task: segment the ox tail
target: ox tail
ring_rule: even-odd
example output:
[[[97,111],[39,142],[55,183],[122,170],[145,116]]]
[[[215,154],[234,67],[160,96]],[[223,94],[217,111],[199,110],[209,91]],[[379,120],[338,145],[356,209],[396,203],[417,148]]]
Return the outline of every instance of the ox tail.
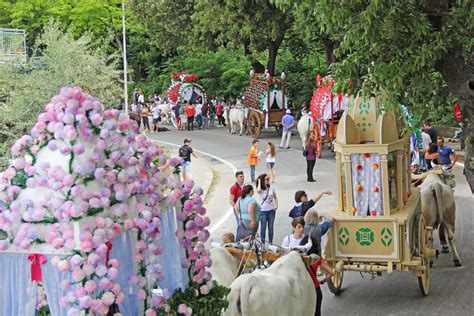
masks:
[[[435,196],[435,197],[437,204],[438,214],[437,214],[439,218],[440,229],[442,229],[442,225],[444,224],[444,220],[443,213],[444,215],[444,210],[442,202],[442,189],[441,184],[437,183],[435,183],[432,187],[432,191]]]
[[[240,305],[236,306],[239,308],[240,306],[239,312],[240,312],[242,316],[251,316],[250,306],[251,306],[249,301],[250,299],[250,294],[252,290],[252,289],[257,283],[256,277],[250,276],[247,280],[243,285],[241,290],[239,300],[240,298]]]

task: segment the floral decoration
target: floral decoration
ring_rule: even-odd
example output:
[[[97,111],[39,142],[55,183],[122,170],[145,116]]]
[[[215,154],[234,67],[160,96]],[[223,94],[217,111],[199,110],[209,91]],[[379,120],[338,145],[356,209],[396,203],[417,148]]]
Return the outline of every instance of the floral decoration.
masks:
[[[356,184],[356,191],[362,191],[363,189],[362,185],[358,184],[357,186]]]
[[[204,102],[206,98],[205,90],[198,84],[196,82],[198,79],[196,75],[185,72],[179,72],[177,73],[171,73],[172,82],[167,92],[167,97],[173,104],[177,104],[179,102],[183,102],[182,95],[185,88],[190,86],[201,91],[202,91],[204,98]]]
[[[379,192],[379,188],[380,187],[376,186],[373,188],[373,192],[377,192],[375,193]]]
[[[361,164],[358,164],[356,167],[357,170],[360,171],[364,168],[363,167]]]
[[[379,167],[379,164],[378,163],[374,163],[373,166],[373,167],[376,171]]]
[[[146,315],[155,315],[157,311],[165,311],[187,315],[193,312],[184,306],[171,311],[167,301],[172,298],[166,289],[159,295],[150,293],[148,283],[159,284],[165,277],[156,259],[164,251],[159,241],[161,216],[161,210],[177,209],[177,218],[184,224],[177,237],[186,253],[186,258],[181,264],[188,269],[190,280],[188,286],[199,289],[196,298],[201,299],[211,292],[214,286],[206,269],[212,264],[204,244],[210,236],[206,228],[210,222],[202,201],[202,189],[194,187],[193,181],[182,182],[174,172],[165,173],[166,167],[177,168],[183,163],[182,158],[165,156],[163,149],[143,135],[138,134],[137,124],[125,114],[115,110],[104,110],[100,102],[80,89],[64,87],[48,104],[29,134],[22,137],[12,146],[12,153],[15,158],[11,166],[0,174],[0,231],[7,238],[0,240],[0,252],[13,247],[29,250],[36,244],[42,243],[67,254],[53,257],[50,262],[63,273],[71,273],[73,282],[66,280],[60,285],[67,293],[58,303],[68,310],[68,315],[97,314],[107,314],[112,306],[123,303],[126,298],[118,281],[120,261],[109,257],[111,242],[118,235],[128,231],[137,232],[137,241],[132,258],[139,267],[135,274],[128,276],[129,283],[135,286],[138,299],[144,301]],[[87,218],[92,220],[81,224],[80,236],[76,235],[74,224]],[[33,197],[36,191],[44,192],[39,196]]]
[[[370,153],[364,153],[364,157],[366,158],[370,158]]]

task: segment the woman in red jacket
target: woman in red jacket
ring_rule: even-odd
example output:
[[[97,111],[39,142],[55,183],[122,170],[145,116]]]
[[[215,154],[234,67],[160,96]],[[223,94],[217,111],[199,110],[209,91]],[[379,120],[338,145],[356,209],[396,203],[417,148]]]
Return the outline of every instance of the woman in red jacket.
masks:
[[[185,110],[187,118],[187,129],[188,131],[192,131],[194,128],[194,118],[196,111],[194,106],[193,106],[191,102],[188,102],[188,103]]]

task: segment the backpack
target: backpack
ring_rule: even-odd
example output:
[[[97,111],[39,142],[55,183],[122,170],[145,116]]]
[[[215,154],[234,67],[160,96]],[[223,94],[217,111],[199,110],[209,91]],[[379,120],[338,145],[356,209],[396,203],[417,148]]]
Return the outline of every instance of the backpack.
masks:
[[[188,154],[188,148],[187,150],[186,146],[183,146],[179,148],[179,157],[183,158],[187,158]]]
[[[303,211],[303,204],[300,205],[296,206],[295,206],[292,208],[289,214],[289,217],[293,218],[305,215]]]
[[[185,113],[184,112],[184,108],[182,106],[180,107],[179,108],[178,113],[181,114]]]

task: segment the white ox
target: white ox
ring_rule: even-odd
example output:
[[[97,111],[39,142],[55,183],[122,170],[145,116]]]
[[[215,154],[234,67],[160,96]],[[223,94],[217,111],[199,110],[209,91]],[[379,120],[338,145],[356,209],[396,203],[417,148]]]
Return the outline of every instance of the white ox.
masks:
[[[456,209],[453,190],[450,186],[444,183],[441,177],[444,177],[448,184],[453,184],[452,175],[439,175],[433,172],[427,175],[420,187],[421,191],[421,206],[427,226],[433,227],[433,229],[439,228],[439,231],[438,231],[443,254],[449,252],[449,249],[447,245],[446,237],[448,238],[449,244],[453,253],[453,259],[455,266],[462,266],[461,261],[456,248],[455,241],[455,217]],[[431,243],[433,242],[433,238],[431,238]]]
[[[237,273],[239,262],[233,255],[229,253],[227,249],[223,247],[218,247],[210,249],[210,257],[212,261],[212,266],[208,270],[211,274],[213,280],[222,285],[228,287],[230,286],[237,276]]]
[[[166,103],[162,103],[164,104],[159,104],[158,107],[160,111],[160,115],[162,123],[168,125],[172,122],[172,118],[170,105]]]
[[[298,132],[301,138],[302,142],[302,148],[305,149],[308,138],[313,132],[313,128],[314,128],[313,124],[313,120],[310,114],[306,113],[305,112],[299,120],[297,126]]]
[[[300,255],[295,252],[291,252],[283,256],[274,262],[268,269],[255,271],[250,274],[245,274],[238,277],[230,286],[231,290],[227,297],[229,305],[223,315],[230,316],[279,315],[286,315],[311,316],[315,314],[316,300],[316,294],[314,285],[310,276]]]
[[[248,115],[248,109],[246,108],[235,107],[231,109],[230,108],[229,116],[230,130],[231,134],[235,134],[236,133],[236,129],[237,123],[240,127],[240,131],[239,136],[241,136],[243,132],[244,128],[244,124],[246,119]]]

